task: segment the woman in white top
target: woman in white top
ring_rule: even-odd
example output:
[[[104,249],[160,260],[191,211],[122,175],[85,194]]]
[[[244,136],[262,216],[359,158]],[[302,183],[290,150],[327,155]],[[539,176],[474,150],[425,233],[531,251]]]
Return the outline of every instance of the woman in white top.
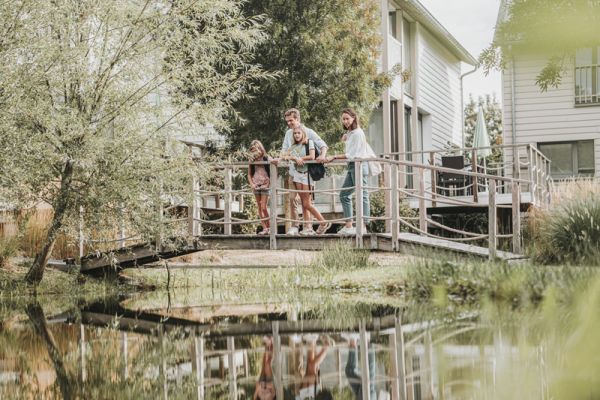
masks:
[[[355,111],[350,108],[345,108],[342,113],[342,124],[345,131],[345,153],[340,155],[329,156],[326,162],[330,162],[336,159],[348,159],[353,160],[357,158],[368,158],[370,146],[367,143],[365,134],[359,125],[359,118]],[[355,190],[354,188],[356,184],[355,175],[355,166],[354,162],[349,162],[347,168],[347,173],[340,194],[340,200],[342,205],[345,222],[345,226],[338,233],[345,235],[352,235],[356,233],[352,223],[353,212],[351,195]],[[363,205],[363,214],[365,218],[365,224],[370,214],[370,203],[368,190],[364,189],[362,197]],[[367,162],[363,162],[361,167],[362,173],[362,186],[366,187],[368,183],[369,171],[369,166]]]

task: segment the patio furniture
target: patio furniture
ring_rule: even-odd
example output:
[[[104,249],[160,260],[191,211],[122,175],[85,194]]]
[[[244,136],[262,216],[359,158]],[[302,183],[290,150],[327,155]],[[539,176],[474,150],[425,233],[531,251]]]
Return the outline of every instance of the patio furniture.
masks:
[[[456,174],[448,172],[439,172],[438,177],[438,187],[440,190],[441,194],[450,196],[465,195],[469,194],[465,188],[470,182],[470,177],[460,174]],[[464,157],[461,155],[457,156],[441,156],[442,163],[442,167],[459,170],[465,169]]]

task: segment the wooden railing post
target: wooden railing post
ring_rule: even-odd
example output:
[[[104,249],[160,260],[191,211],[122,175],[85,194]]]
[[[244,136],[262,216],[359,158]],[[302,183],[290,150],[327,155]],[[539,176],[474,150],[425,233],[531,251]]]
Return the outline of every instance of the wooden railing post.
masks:
[[[119,248],[121,249],[125,248],[126,242],[125,238],[126,238],[125,217],[125,209],[123,205],[121,205],[120,214],[121,212],[121,218],[119,228],[119,237],[120,235],[119,242]]]
[[[194,337],[193,339],[194,343],[193,348],[192,368],[195,374],[197,389],[197,396],[198,400],[204,399],[205,393],[204,383],[205,367],[204,355],[205,345],[205,339],[201,337]]]
[[[421,233],[423,234],[427,233],[427,223],[426,218],[427,214],[425,196],[424,174],[424,169],[419,167],[419,225],[419,229],[425,233]]]
[[[520,149],[516,144],[513,149],[513,161],[514,165],[513,166],[513,177],[517,179],[520,179],[521,172],[519,171],[521,170],[520,165]],[[515,156],[514,154],[516,150],[516,159]]]
[[[521,232],[520,209],[520,186],[518,182],[512,182],[512,245],[513,253],[517,254],[521,254]]]
[[[361,376],[362,392],[362,399],[369,400],[371,399],[370,393],[371,379],[370,375],[368,349],[369,346],[366,329],[366,324],[364,320],[360,320],[359,325],[359,339],[360,343],[359,345],[361,370],[362,372]]]
[[[227,336],[227,353],[228,357],[229,377],[229,394],[232,399],[237,399],[237,372],[235,352],[235,344],[233,336]]]
[[[496,181],[493,179],[489,179],[489,222],[488,226],[489,242],[489,259],[491,260],[495,259],[496,255],[497,243],[497,224],[496,201]]]
[[[356,188],[355,191],[356,199],[355,203],[356,215],[356,248],[363,248],[363,227],[364,221],[363,196],[363,192],[365,189],[363,188],[362,179],[363,176],[362,171],[362,161],[358,159],[354,161],[355,173],[355,184]]]
[[[84,211],[83,206],[79,206],[79,225],[78,229],[79,237],[79,258],[81,259],[84,255],[84,246],[85,242],[84,233]]]
[[[431,168],[432,166],[431,173],[431,178],[432,198],[432,207],[436,207],[437,203],[436,204],[437,190],[437,172],[435,169],[435,151],[434,153],[433,151],[429,153],[429,161]]]
[[[87,379],[87,347],[85,333],[85,328],[84,324],[80,323],[79,326],[79,364],[80,362],[79,369],[79,377],[82,382],[85,382]]]
[[[472,186],[474,204],[478,202],[478,180],[477,176],[473,176],[472,179]],[[473,148],[472,153],[472,161],[471,159],[472,167],[472,172],[476,173],[477,174],[478,173],[477,162],[477,150]]]
[[[393,360],[392,365],[395,381],[392,387],[392,398],[402,400],[407,400],[406,379],[405,346],[403,333],[403,329],[401,323],[401,318],[399,315],[395,320],[395,329],[390,338],[392,345],[392,356]]]
[[[162,248],[163,233],[164,215],[164,211],[162,199],[163,187],[163,183],[159,181],[159,191],[157,205],[158,223],[159,221],[156,237],[155,244],[155,248],[156,252],[160,252]]]
[[[551,203],[552,199],[552,186],[551,165],[551,161],[547,159],[546,164],[546,178],[545,182],[547,187],[548,196],[547,201],[547,207],[549,207]]]
[[[284,398],[283,387],[283,373],[282,369],[283,365],[283,358],[281,348],[281,337],[279,333],[279,321],[272,321],[273,353],[273,366],[272,364],[274,382],[276,391],[276,398],[282,399]]]
[[[336,196],[332,194],[336,191],[336,180],[335,176],[331,175],[330,177],[331,187],[331,193],[329,194],[329,198],[330,212],[334,214],[335,210]]]
[[[527,147],[528,151],[527,152],[529,171],[529,190],[532,204],[536,204],[535,197],[535,192],[536,190],[534,178],[534,161],[532,145],[528,143]]]
[[[277,232],[277,194],[278,174],[278,170],[276,164],[269,164],[270,172],[270,183],[271,181],[270,190],[269,204],[270,220],[269,228],[270,236],[270,250],[276,250],[277,248],[276,238]],[[284,195],[284,202],[289,203]]]
[[[398,168],[397,164],[390,164],[390,172],[391,178],[390,182],[391,194],[391,205],[390,210],[391,222],[390,226],[391,230],[392,246],[392,251],[398,251],[399,249],[398,239],[399,227],[399,203],[398,180]]]
[[[191,187],[191,199],[188,205],[188,236],[198,236],[198,225],[197,221],[198,207],[198,183],[198,179],[195,177],[193,177]]]
[[[232,235],[232,227],[231,222],[232,212],[231,208],[232,202],[232,170],[230,166],[225,167],[224,186],[225,191],[224,194],[224,235]]]

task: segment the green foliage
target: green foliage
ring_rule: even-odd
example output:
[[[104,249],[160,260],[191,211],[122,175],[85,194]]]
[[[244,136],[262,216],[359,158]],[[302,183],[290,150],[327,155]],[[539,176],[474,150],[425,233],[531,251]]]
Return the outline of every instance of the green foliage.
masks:
[[[328,271],[362,269],[374,266],[369,260],[370,252],[368,249],[354,249],[348,242],[341,240],[329,246],[328,246],[322,250],[320,256],[316,262],[317,266],[324,268]]]
[[[535,214],[529,227],[532,246],[530,250],[536,260],[543,263],[560,263],[590,265],[600,265],[600,196],[596,193],[587,193],[577,198],[566,200],[554,208],[546,212]]]
[[[262,65],[265,70],[278,74],[276,79],[259,83],[255,98],[250,101],[242,101],[237,104],[236,127],[228,136],[230,147],[236,148],[258,137],[267,148],[280,146],[286,128],[283,118],[285,110],[292,107],[298,108],[302,114],[302,121],[330,142],[337,140],[341,129],[339,120],[341,109],[350,106],[356,108],[365,125],[373,105],[377,102],[380,91],[391,83],[391,75],[400,72],[396,70],[390,74],[377,75],[376,65],[380,43],[379,24],[379,1],[373,0],[303,0],[293,2],[281,1],[249,0],[243,8],[248,15],[265,15],[269,18],[268,39],[258,47],[254,60]]]
[[[440,257],[436,259],[426,259],[418,263],[408,271],[403,289],[409,294],[417,298],[439,298],[440,294],[460,302],[478,301],[487,298],[502,300],[518,305],[530,303],[538,303],[550,288],[558,289],[563,294],[574,294],[589,277],[596,274],[595,270],[582,268],[576,269],[565,267],[545,267],[528,264],[511,265],[504,263],[486,263],[474,260],[467,262]]]
[[[504,69],[512,56],[520,54],[539,54],[548,58],[547,64],[539,72],[536,78],[536,83],[544,92],[551,87],[557,87],[573,61],[576,49],[597,46],[600,35],[600,5],[599,1],[581,0],[570,1],[558,0],[514,0],[505,2],[507,18],[496,26],[496,37],[489,47],[481,53],[479,60],[486,72],[496,68]]]
[[[379,191],[371,195],[370,198],[371,216],[376,217],[380,217],[385,216],[385,196],[383,192]],[[418,212],[410,207],[409,203],[404,199],[399,199],[399,214],[400,218],[413,218],[418,216]],[[385,221],[381,220],[375,220],[370,222],[369,227],[370,232],[377,233],[381,233],[385,232]],[[400,231],[409,232],[410,228],[403,224],[400,224]]]
[[[179,231],[163,226],[157,210],[166,200],[162,192],[182,196],[190,185],[191,175],[200,172],[185,153],[169,152],[171,136],[208,126],[226,130],[233,103],[245,99],[255,83],[268,76],[249,60],[255,47],[265,38],[261,18],[245,17],[239,0],[217,0],[209,2],[152,0],[147,2],[58,0],[51,2],[5,2],[0,5],[0,25],[6,28],[0,41],[0,163],[0,192],[6,200],[19,205],[48,202],[54,210],[46,244],[52,243],[59,231],[76,230],[81,206],[86,225],[102,230],[125,222],[130,232],[154,239],[160,231],[166,237]]]
[[[4,268],[8,266],[9,262],[9,259],[17,254],[19,243],[18,237],[15,236],[5,237],[0,236],[0,268]]]
[[[502,107],[495,96],[486,95],[485,97],[480,96],[476,102],[471,95],[469,98],[469,102],[465,105],[464,114],[465,143],[466,147],[472,147],[477,121],[478,110],[481,108],[484,114],[484,118],[491,145],[502,145],[502,139],[503,130],[502,119]],[[486,158],[488,164],[500,164],[502,161],[502,149],[494,149],[491,155]],[[466,157],[472,157],[468,153]]]

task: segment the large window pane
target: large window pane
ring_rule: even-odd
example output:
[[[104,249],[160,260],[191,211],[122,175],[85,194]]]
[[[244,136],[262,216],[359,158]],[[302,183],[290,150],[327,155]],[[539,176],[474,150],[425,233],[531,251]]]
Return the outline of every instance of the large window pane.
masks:
[[[556,144],[539,144],[539,150],[551,160],[551,172],[553,177],[561,177],[572,176],[574,172],[573,167],[573,158],[572,143],[560,143]]]
[[[412,42],[411,34],[410,23],[407,19],[403,18],[402,56],[402,70],[412,70],[411,50]],[[412,92],[412,79],[410,79],[404,83],[404,91],[409,94]]]
[[[577,143],[578,152],[577,150],[578,164],[578,174],[589,174],[593,175],[594,171],[594,145],[593,141],[581,141]]]
[[[390,12],[389,13],[389,33],[393,38],[398,39],[397,29],[396,20],[397,13],[396,11],[392,11]]]

